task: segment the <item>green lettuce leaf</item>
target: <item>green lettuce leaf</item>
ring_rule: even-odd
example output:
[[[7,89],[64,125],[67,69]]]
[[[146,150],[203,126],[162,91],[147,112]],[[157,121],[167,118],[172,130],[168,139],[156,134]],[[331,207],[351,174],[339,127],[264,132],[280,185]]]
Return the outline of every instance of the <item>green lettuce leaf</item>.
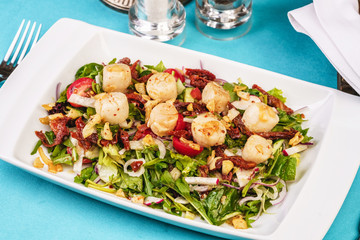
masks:
[[[283,95],[283,91],[279,89],[275,88],[267,92],[271,95],[278,98],[278,99],[284,103],[286,102],[286,98]]]

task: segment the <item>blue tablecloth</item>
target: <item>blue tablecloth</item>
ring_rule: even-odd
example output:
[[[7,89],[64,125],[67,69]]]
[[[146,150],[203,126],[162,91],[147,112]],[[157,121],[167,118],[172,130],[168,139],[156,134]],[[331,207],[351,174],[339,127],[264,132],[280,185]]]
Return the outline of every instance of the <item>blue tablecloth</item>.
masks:
[[[0,160],[0,239],[162,239],[217,239],[210,236],[180,228],[131,213],[86,197],[45,181]],[[329,62],[311,39],[304,35],[297,33],[291,26],[287,18],[287,11],[309,4],[310,0],[289,1],[285,0],[254,0],[253,27],[247,35],[234,41],[217,41],[206,38],[197,31],[194,24],[194,0],[186,6],[187,18],[187,38],[182,47],[215,55],[280,73],[311,82],[330,87],[336,88],[336,72]],[[2,59],[20,23],[23,18],[33,20],[43,24],[42,35],[58,20],[64,17],[76,19],[129,34],[127,15],[106,7],[100,0],[53,0],[49,1],[19,0],[11,1],[0,1],[0,56]],[[355,239],[358,235],[358,229],[360,214],[360,175],[359,172],[340,211],[324,239]],[[336,185],[333,192],[336,194]]]

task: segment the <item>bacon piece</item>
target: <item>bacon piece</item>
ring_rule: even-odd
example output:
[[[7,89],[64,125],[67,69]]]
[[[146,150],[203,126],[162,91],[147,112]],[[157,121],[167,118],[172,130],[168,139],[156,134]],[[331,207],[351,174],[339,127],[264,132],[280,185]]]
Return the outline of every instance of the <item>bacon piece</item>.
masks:
[[[145,113],[145,103],[147,102],[141,95],[134,92],[130,93],[125,94],[128,99],[129,104],[130,103],[134,103],[139,110],[143,113]]]
[[[91,134],[88,138],[84,138],[82,134],[82,131],[85,126],[86,125],[82,119],[83,118],[78,118],[75,122],[76,127],[76,131],[70,133],[72,137],[78,140],[79,146],[83,148],[85,150],[89,150],[91,147],[93,143],[97,143],[97,134],[95,133]]]
[[[50,121],[49,125],[52,130],[56,136],[53,143],[51,144],[48,143],[45,134],[41,131],[35,131],[35,133],[40,140],[41,140],[43,145],[46,147],[52,147],[61,143],[64,137],[69,135],[69,130],[66,125],[70,118],[66,117],[60,118],[58,118]]]
[[[130,145],[129,136],[128,132],[127,132],[124,130],[120,130],[119,132],[120,138],[123,144],[125,149],[128,150],[130,150]]]
[[[182,137],[189,140],[189,138],[190,140],[192,136],[191,131],[187,130],[173,130],[175,131],[170,131],[169,134],[170,135],[174,136],[180,139]]]
[[[255,133],[258,135],[264,138],[272,140],[283,139],[289,139],[293,138],[298,131],[297,131],[294,129],[290,129],[289,131],[277,132],[265,132]]]
[[[138,130],[135,134],[133,138],[134,141],[138,140],[144,137],[148,134],[149,134],[153,137],[157,137],[156,134],[154,134],[151,130],[146,124],[142,124],[142,125],[137,126]]]
[[[140,77],[138,72],[137,72],[136,68],[140,61],[141,60],[137,60],[135,63],[134,62],[130,68],[131,72],[131,74],[132,78],[138,82],[143,83],[147,82],[147,80],[154,74],[152,73],[151,73],[147,75]]]
[[[127,57],[125,57],[121,59],[118,61],[118,63],[125,64],[129,66],[130,66],[131,62],[131,60]]]
[[[222,174],[222,179],[227,181],[231,182],[233,176],[233,172],[231,171],[226,175]]]
[[[114,145],[118,142],[118,134],[115,134],[115,135],[112,140],[109,140],[101,139],[100,142],[101,145],[107,147],[109,144]]]
[[[215,151],[215,156],[218,157],[225,157],[226,155],[225,156],[224,152],[227,147],[227,146],[223,144],[223,145],[214,146],[213,148]]]
[[[215,164],[216,169],[220,169],[222,166],[222,162],[226,160],[229,160],[233,162],[234,166],[236,166],[246,170],[254,168],[257,164],[254,162],[249,161],[245,161],[241,156],[228,156],[224,154],[225,156],[220,159],[217,160]]]
[[[290,108],[285,105],[281,100],[276,97],[271,95],[268,93],[263,89],[259,86],[255,84],[251,87],[254,89],[256,89],[259,91],[263,94],[267,96],[267,100],[268,104],[269,105],[273,107],[280,108],[280,109],[285,111],[288,115],[292,114],[294,111]]]
[[[187,106],[191,103],[189,102],[181,102],[178,100],[177,100],[173,102],[173,104],[179,113],[180,112],[186,111]]]
[[[190,84],[194,86],[194,87],[198,87],[199,89],[203,89],[206,85],[208,82],[213,81],[216,79],[216,76],[207,70],[201,69],[186,69],[186,74],[189,78],[190,80]]]
[[[227,131],[227,132],[232,139],[237,139],[241,137],[241,134],[239,128],[235,128],[231,126],[230,127]]]
[[[242,118],[241,114],[237,114],[239,115],[237,116],[233,119],[233,122],[235,125],[240,131],[242,133],[249,137],[254,134],[254,133],[249,130],[245,125],[242,120]]]
[[[205,104],[197,102],[193,103],[192,102],[193,107],[193,111],[185,111],[181,113],[185,116],[193,116],[198,115],[202,113],[208,112],[208,111]]]
[[[250,131],[245,125],[242,120],[242,118],[240,114],[239,114],[233,121],[235,125],[240,131],[242,133],[249,137],[255,134],[260,136],[266,139],[272,140],[283,139],[289,139],[293,138],[298,131],[297,131],[294,129],[290,129],[289,131],[277,132],[259,132],[255,133]]]
[[[209,167],[206,165],[202,165],[198,167],[199,173],[200,171],[200,176],[203,177],[207,177],[209,172]]]

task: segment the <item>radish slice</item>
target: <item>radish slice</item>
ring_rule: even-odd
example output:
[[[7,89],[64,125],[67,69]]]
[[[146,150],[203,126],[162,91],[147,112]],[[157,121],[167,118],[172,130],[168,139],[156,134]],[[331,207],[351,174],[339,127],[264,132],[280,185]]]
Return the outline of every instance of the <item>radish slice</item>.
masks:
[[[128,174],[130,176],[134,177],[138,177],[142,175],[145,171],[145,169],[143,165],[146,162],[145,159],[141,158],[142,159],[131,159],[126,162],[124,166],[124,172]],[[138,161],[144,162],[143,163],[138,171],[134,172],[135,171],[129,171],[128,168],[133,162],[137,162]]]
[[[72,94],[68,100],[68,102],[75,104],[77,104],[86,107],[90,107],[94,108],[95,106],[95,99],[91,98],[84,97],[76,94]]]
[[[209,185],[200,185],[202,186],[196,185],[191,185],[189,186],[190,190],[190,191],[205,192],[212,190],[212,187]]]
[[[219,179],[217,178],[198,177],[185,177],[185,181],[189,184],[207,185],[217,185],[219,183]]]
[[[186,200],[186,199],[182,197],[178,197],[174,199],[174,202],[182,204],[187,204],[190,202]]]
[[[283,153],[286,157],[287,156],[303,151],[307,149],[308,147],[308,145],[297,145],[292,147],[291,147],[287,149],[283,150]]]
[[[153,203],[159,204],[160,203],[164,201],[164,199],[150,196],[148,198],[147,196],[144,202],[145,205],[149,206]]]
[[[276,199],[269,202],[273,205],[276,205],[280,203],[284,200],[287,193],[286,189],[286,185],[285,180],[284,182],[281,178],[280,181],[283,185],[282,191],[279,193],[279,197]]]

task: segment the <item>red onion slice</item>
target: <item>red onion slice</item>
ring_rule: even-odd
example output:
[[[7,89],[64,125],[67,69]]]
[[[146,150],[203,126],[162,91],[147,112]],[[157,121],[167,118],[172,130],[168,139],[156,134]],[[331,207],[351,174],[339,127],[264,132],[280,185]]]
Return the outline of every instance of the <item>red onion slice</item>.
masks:
[[[56,86],[56,101],[60,98],[60,94],[61,82],[59,82]]]
[[[243,189],[243,187],[237,187],[229,184],[223,183],[220,184],[226,187],[233,188],[239,190]]]
[[[243,198],[239,201],[239,204],[240,206],[249,201],[253,201],[262,199],[261,198],[261,195],[259,195],[255,197],[251,196],[250,196]]]

